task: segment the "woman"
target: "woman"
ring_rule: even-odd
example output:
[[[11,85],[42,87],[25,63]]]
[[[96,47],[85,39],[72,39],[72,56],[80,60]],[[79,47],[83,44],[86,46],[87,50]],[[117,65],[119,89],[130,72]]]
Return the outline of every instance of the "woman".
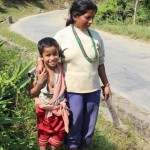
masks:
[[[66,144],[70,150],[75,150],[80,149],[85,150],[89,147],[94,131],[97,118],[100,101],[100,78],[105,88],[104,92],[105,94],[105,100],[107,95],[111,97],[111,92],[105,71],[104,62],[104,49],[103,42],[98,32],[93,30],[89,29],[90,26],[93,22],[94,17],[97,11],[97,7],[95,3],[91,0],[75,0],[72,4],[69,12],[71,17],[67,20],[66,27],[58,32],[54,37],[59,44],[62,51],[62,59],[65,76],[65,80],[67,88],[66,94],[68,105],[70,109],[70,130],[66,138]],[[41,61],[38,66],[39,70],[41,70]]]

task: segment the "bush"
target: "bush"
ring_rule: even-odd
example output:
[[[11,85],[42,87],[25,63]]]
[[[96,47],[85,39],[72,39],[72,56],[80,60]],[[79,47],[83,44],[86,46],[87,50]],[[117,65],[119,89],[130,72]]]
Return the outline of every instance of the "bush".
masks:
[[[106,0],[108,1],[101,2],[98,6],[98,11],[95,18],[95,23],[98,24],[109,23],[113,24],[117,24],[121,22],[124,23],[131,24],[133,19],[134,11],[135,4],[133,0]],[[142,0],[144,1],[140,1],[137,8],[136,19],[137,17],[136,23],[141,24],[143,24],[148,25],[150,21],[150,1],[148,0]]]
[[[33,104],[26,88],[29,82],[29,80],[26,74],[27,74],[28,69],[32,66],[32,62],[27,65],[27,64],[20,60],[19,53],[13,49],[6,46],[1,42],[0,45],[0,68],[1,66],[0,75],[0,149],[15,150],[24,149],[22,150],[31,149],[35,146],[35,141],[36,137],[33,131],[35,130],[35,123],[34,106]]]

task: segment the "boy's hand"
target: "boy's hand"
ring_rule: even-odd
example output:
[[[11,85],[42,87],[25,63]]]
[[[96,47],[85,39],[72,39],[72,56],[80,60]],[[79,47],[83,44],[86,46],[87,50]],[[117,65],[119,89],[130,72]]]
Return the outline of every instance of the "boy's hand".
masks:
[[[38,80],[38,83],[42,84],[46,81],[48,77],[48,73],[45,68],[44,68],[42,72],[38,72],[37,76]]]

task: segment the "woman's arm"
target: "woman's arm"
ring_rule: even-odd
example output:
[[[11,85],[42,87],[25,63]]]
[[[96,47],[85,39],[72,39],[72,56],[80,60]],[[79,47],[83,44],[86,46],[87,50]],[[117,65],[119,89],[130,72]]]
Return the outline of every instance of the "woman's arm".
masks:
[[[39,55],[38,61],[36,67],[36,75],[37,75],[42,72],[44,68],[44,64],[40,56]]]
[[[104,64],[100,64],[102,65],[99,65],[98,70],[99,75],[102,82],[105,88],[104,91],[105,97],[105,101],[109,95],[110,99],[112,99],[112,94],[110,88],[110,86],[108,85],[110,85],[107,78],[105,70],[105,68]]]

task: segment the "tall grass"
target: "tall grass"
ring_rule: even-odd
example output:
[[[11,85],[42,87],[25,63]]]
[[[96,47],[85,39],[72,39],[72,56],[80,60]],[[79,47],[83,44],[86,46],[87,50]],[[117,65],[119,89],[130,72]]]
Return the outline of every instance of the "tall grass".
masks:
[[[133,25],[128,25],[114,24],[116,25],[107,24],[95,25],[95,24],[92,26],[98,29],[113,33],[114,34],[119,34],[131,37],[131,38],[138,39],[150,42],[150,26]]]
[[[31,64],[28,63],[33,61],[32,60],[28,58],[29,59],[23,59],[25,58],[23,54],[21,52],[9,47],[8,46],[1,43],[0,50],[0,149],[2,150],[6,150],[32,149],[36,142],[35,139],[36,139],[36,135],[34,131],[36,126],[35,127],[35,123],[34,108],[33,102],[29,96],[27,89],[25,88],[29,82],[29,80],[27,76],[27,72],[31,65]]]
[[[102,113],[100,111],[99,116],[97,122],[96,129],[93,140],[91,145],[90,150],[140,150],[141,148],[141,144],[139,139],[138,138],[138,137],[134,131],[134,130],[131,129],[127,130],[126,131],[120,128],[115,127],[112,123],[108,122],[105,118],[102,117]]]

